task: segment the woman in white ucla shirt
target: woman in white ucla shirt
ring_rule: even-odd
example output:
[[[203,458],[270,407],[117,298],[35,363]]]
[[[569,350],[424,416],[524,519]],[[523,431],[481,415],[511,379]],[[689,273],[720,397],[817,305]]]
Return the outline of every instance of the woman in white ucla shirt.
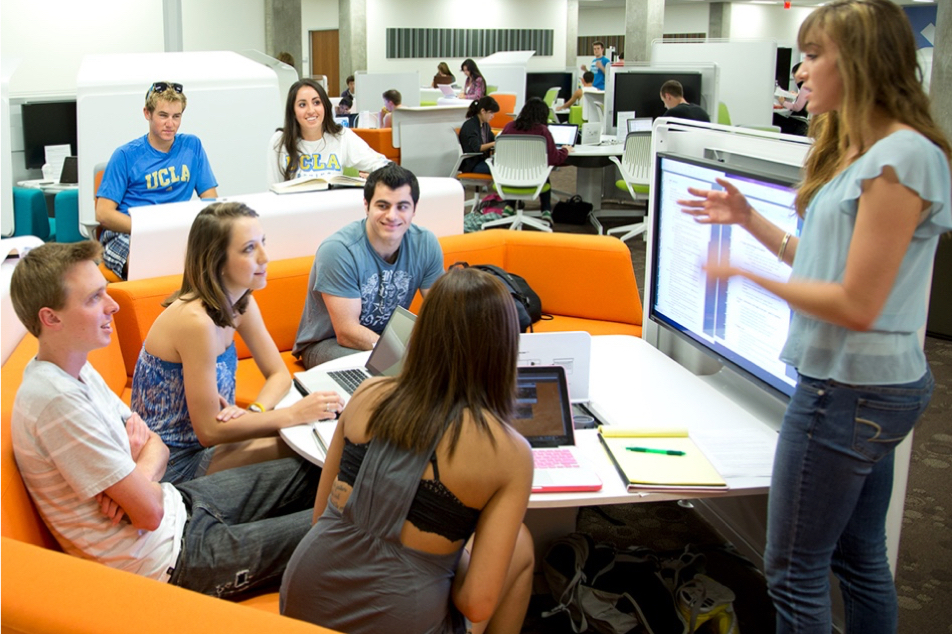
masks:
[[[323,87],[312,79],[306,78],[292,84],[286,102],[284,127],[276,131],[270,140],[268,148],[268,185],[305,176],[318,176],[328,178],[343,174],[344,167],[351,167],[363,172],[370,172],[387,164],[389,160],[369,147],[367,143],[355,133],[335,122],[333,118],[333,107]]]

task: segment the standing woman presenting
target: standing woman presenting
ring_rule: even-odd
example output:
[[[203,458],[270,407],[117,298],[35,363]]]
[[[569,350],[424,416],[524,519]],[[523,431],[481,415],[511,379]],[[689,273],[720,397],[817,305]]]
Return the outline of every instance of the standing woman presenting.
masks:
[[[329,178],[343,173],[344,168],[349,167],[368,173],[386,165],[390,160],[376,152],[357,134],[334,121],[332,105],[323,87],[312,79],[306,78],[292,84],[287,97],[284,127],[276,131],[269,142],[267,160],[269,185],[284,181],[306,176]]]
[[[929,114],[929,100],[921,88],[912,31],[903,11],[888,0],[837,0],[814,10],[802,24],[797,41],[806,58],[796,76],[811,93],[807,109],[813,116],[810,133],[816,140],[808,156],[796,206],[804,221],[800,240],[769,224],[728,181],[721,181],[724,191],[689,190],[697,198],[681,203],[700,223],[739,224],[793,269],[789,282],[780,283],[723,262],[707,266],[709,278],[744,277],[787,301],[794,311],[788,339],[780,357],[801,375],[781,426],[770,492],[765,560],[769,591],[777,609],[777,633],[831,632],[829,569],[839,578],[846,610],[847,634],[896,632],[897,600],[886,554],[885,520],[892,487],[894,451],[927,406],[934,384],[916,333],[924,324],[931,266],[939,235],[952,227],[949,144]]]

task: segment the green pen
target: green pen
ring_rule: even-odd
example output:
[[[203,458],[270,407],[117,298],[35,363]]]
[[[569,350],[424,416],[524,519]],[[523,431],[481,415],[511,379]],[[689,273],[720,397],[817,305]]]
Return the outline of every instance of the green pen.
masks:
[[[625,449],[629,451],[674,456],[685,456],[685,451],[675,450],[661,449],[641,447],[632,447],[630,446]]]

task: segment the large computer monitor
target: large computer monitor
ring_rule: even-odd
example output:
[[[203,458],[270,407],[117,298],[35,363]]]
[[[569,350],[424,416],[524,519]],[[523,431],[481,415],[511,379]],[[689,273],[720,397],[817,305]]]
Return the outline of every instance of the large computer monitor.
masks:
[[[544,98],[549,89],[558,86],[560,89],[558,96],[565,100],[569,99],[573,92],[573,73],[564,72],[526,72],[526,89],[525,98],[526,100],[532,97]]]
[[[644,68],[614,74],[613,110],[614,115],[613,128],[617,123],[618,112],[634,111],[639,118],[649,117],[653,119],[664,115],[666,108],[660,97],[661,86],[668,80],[678,80],[682,85],[685,99],[692,104],[697,104],[709,109],[708,105],[702,104],[702,72],[669,71],[655,68]]]
[[[799,235],[801,221],[794,211],[795,189],[793,180],[726,164],[673,154],[658,153],[653,188],[654,196],[652,266],[653,272],[649,319],[694,345],[706,354],[781,398],[790,398],[796,383],[796,370],[779,360],[779,354],[786,340],[792,313],[786,302],[745,279],[736,277],[726,281],[710,282],[701,267],[712,257],[729,257],[731,263],[776,279],[787,280],[790,270],[742,228],[736,226],[700,224],[682,210],[676,201],[690,197],[686,188],[721,189],[715,178],[730,180],[766,218],[793,235]]]
[[[45,162],[45,147],[49,145],[60,145],[71,144],[71,155],[76,155],[78,150],[77,135],[77,118],[76,101],[58,101],[56,102],[29,102],[21,104],[21,113],[23,126],[25,167],[29,169],[40,169]]]

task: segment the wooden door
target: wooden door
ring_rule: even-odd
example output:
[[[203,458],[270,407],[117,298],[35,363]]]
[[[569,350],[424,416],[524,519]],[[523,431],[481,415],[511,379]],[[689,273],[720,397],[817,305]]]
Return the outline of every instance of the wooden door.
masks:
[[[310,31],[311,53],[311,75],[327,75],[327,92],[330,97],[339,97],[344,87],[339,68],[339,30],[329,30]]]

